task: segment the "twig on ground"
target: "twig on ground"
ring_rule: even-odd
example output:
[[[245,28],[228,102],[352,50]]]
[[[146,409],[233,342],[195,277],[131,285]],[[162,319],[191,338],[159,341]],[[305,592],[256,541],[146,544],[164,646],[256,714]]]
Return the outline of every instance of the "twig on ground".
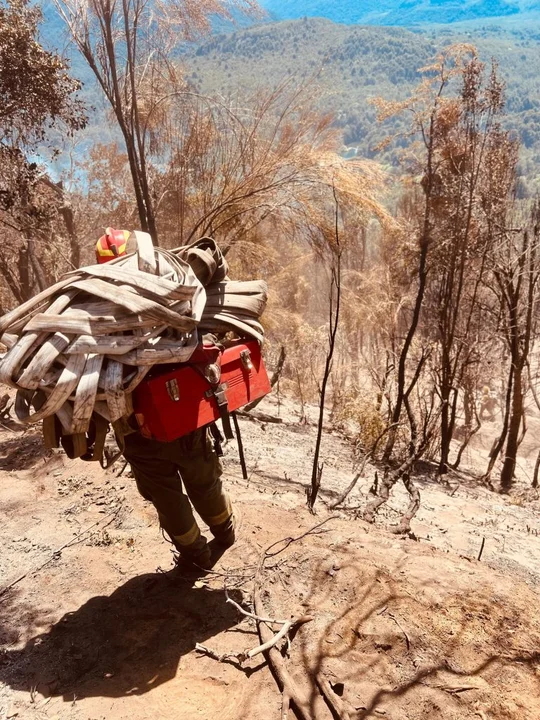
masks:
[[[0,599],[12,588],[27,577],[35,574],[44,568],[51,562],[60,558],[62,551],[80,541],[81,537],[85,535],[101,523],[104,519],[111,518],[101,529],[104,529],[114,522],[114,521],[120,512],[121,506],[111,513],[110,513],[79,533],[67,543],[56,549],[46,561],[40,565],[24,573],[9,584],[0,590]]]
[[[319,672],[315,677],[316,684],[327,703],[330,707],[335,718],[339,718],[339,720],[351,720],[351,715],[344,702],[333,690],[329,681]]]
[[[231,598],[226,591],[226,602],[233,605],[239,612],[245,616],[256,620],[260,622],[264,622],[268,624],[278,624],[283,625],[290,621],[284,620],[280,620],[269,618],[263,618],[256,615],[248,611],[243,608]]]
[[[312,621],[314,617],[306,615],[292,620],[285,623],[278,633],[267,641],[248,652],[247,656],[251,658],[258,654],[265,652],[269,650],[278,644],[280,640],[287,636],[292,629]],[[260,624],[265,621],[257,619],[257,622]]]
[[[483,537],[479,553],[477,559],[479,561],[480,561],[482,556],[485,544],[485,537]]]
[[[442,690],[450,694],[459,694],[463,692],[474,690],[479,690],[480,688],[478,686],[466,685],[456,687],[448,686],[440,686]]]
[[[196,643],[195,650],[210,657],[211,658],[220,662],[224,662],[233,661],[240,662],[238,654],[232,653],[228,653],[220,654],[208,647],[200,643]]]
[[[260,458],[260,456],[259,456],[252,467],[246,482],[246,487],[249,487],[253,474],[257,471]]]
[[[408,652],[410,649],[410,640],[407,634],[395,616],[391,613],[387,613],[387,616],[395,622],[395,623],[401,631],[403,633],[406,644],[407,650]]]
[[[246,566],[243,568],[232,568],[230,571],[224,572],[217,571],[212,569],[208,569],[194,563],[193,563],[197,568],[204,571],[207,575],[214,575],[219,577],[223,577],[227,579],[232,578],[244,579],[245,580],[249,579],[253,579],[256,570],[256,566]],[[245,572],[237,572],[240,570],[248,570],[253,567],[253,573]]]
[[[277,541],[267,547],[262,556],[262,562],[263,564],[265,559],[279,554],[285,550],[289,545],[302,539],[309,535],[320,534],[316,532],[322,526],[328,522],[337,518],[337,516],[331,516],[311,528],[304,533],[296,537],[288,537]],[[283,547],[274,552],[269,552],[275,547],[281,543],[285,543]],[[319,532],[325,532],[324,530]]]
[[[468,685],[462,685],[454,686],[439,684],[432,684],[424,681],[420,681],[421,684],[433,689],[438,689],[453,695],[460,694],[460,693],[480,689],[478,686]]]

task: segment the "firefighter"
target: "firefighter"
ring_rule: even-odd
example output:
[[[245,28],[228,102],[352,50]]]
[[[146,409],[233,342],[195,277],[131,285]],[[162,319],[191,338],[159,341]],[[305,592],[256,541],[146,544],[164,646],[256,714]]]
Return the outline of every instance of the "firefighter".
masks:
[[[500,404],[496,394],[489,385],[485,385],[482,390],[482,394],[480,404],[479,419],[484,420],[484,413],[487,413],[487,420],[491,422],[495,419],[495,414]]]
[[[171,442],[163,442],[143,437],[137,430],[126,435],[119,441],[125,459],[129,462],[140,494],[154,505],[163,531],[167,534],[183,559],[205,569],[209,569],[213,563],[211,548],[202,534],[193,514],[192,505],[211,531],[217,544],[223,547],[230,547],[235,541],[235,521],[230,500],[221,483],[222,468],[209,427],[205,427]],[[96,246],[97,263],[103,263],[125,254],[130,232],[107,227],[105,235],[100,238]]]

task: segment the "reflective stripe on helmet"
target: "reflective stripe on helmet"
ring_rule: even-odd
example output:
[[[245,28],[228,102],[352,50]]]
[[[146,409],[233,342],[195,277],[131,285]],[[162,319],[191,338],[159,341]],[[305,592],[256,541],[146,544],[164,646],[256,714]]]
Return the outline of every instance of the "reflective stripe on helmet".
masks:
[[[96,245],[96,256],[98,263],[103,263],[126,254],[127,245],[127,241],[131,233],[126,230],[118,230],[108,227],[106,230],[106,234],[99,238]]]

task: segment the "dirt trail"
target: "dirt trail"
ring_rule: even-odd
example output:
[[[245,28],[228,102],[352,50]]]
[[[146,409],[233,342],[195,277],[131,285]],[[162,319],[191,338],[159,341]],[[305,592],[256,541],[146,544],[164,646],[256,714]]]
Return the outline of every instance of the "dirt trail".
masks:
[[[299,535],[328,516],[326,506],[351,479],[351,447],[336,434],[325,434],[322,452],[325,464],[321,502],[315,518],[305,510],[305,485],[309,480],[314,428],[295,425],[292,407],[285,404],[278,409],[287,422],[277,424],[241,421],[251,478],[242,481],[234,447],[227,449],[226,478],[241,517],[240,539],[206,578],[172,570],[172,554],[160,535],[152,508],[139,497],[129,476],[116,477],[119,463],[111,471],[41,451],[39,435],[0,432],[0,544],[0,588],[29,573],[0,599],[0,718],[119,720],[211,718],[279,718],[281,695],[261,655],[240,668],[195,653],[197,641],[221,652],[238,652],[259,644],[253,623],[226,602],[224,582],[235,601],[249,601],[252,577],[264,547],[283,537]],[[276,616],[310,613],[316,618],[297,632],[287,663],[313,701],[313,712],[320,718],[332,717],[309,680],[321,672],[342,695],[352,718],[386,718],[390,720],[540,718],[540,609],[537,586],[540,579],[537,501],[498,497],[464,477],[451,477],[451,488],[443,488],[425,473],[421,480],[422,507],[412,526],[417,540],[396,537],[387,531],[406,504],[406,495],[399,487],[374,527],[355,519],[352,511],[336,513],[320,532],[295,542],[269,562],[263,576],[265,607]],[[479,462],[493,428],[487,427],[467,458],[470,465]],[[352,507],[364,507],[372,477],[366,477],[349,500]],[[535,455],[533,439],[522,463],[528,474]],[[276,399],[270,399],[262,409],[277,414]],[[486,541],[481,563],[476,560],[483,537]]]

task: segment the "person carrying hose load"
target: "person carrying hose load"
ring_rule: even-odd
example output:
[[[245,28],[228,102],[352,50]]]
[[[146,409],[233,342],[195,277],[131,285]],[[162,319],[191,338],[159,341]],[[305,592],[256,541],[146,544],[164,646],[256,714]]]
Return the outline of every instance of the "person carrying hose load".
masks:
[[[205,569],[211,568],[213,561],[211,547],[201,532],[193,513],[192,505],[208,526],[218,545],[229,548],[235,541],[235,521],[230,499],[221,483],[222,467],[215,449],[210,427],[206,426],[171,442],[163,442],[145,437],[135,430],[122,438],[123,454],[130,465],[140,494],[154,505],[163,531],[167,534],[183,559]],[[126,254],[129,231],[107,228],[104,236],[100,237],[96,246],[97,263],[103,263]]]

